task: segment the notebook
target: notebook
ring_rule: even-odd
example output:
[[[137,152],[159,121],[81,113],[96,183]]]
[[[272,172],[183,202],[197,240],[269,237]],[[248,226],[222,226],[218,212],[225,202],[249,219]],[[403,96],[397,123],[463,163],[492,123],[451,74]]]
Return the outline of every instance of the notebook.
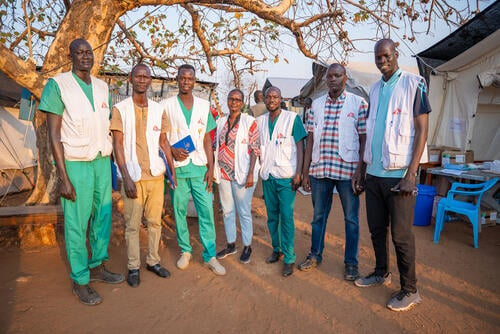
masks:
[[[170,184],[171,188],[174,189],[176,188],[176,184],[174,182],[172,177],[172,173],[169,167],[166,157],[164,153],[160,148],[159,150],[159,154],[163,161],[165,165],[166,169],[165,175]]]
[[[178,141],[171,146],[174,148],[182,148],[188,151],[188,153],[194,152],[195,148],[194,144],[190,135],[187,135],[187,136]]]

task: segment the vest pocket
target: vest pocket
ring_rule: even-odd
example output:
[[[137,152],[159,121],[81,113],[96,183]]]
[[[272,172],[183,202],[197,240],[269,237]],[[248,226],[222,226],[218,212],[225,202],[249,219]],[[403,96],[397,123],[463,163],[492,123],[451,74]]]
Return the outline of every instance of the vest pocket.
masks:
[[[291,160],[292,156],[292,153],[291,138],[283,138],[278,140],[278,146],[276,164],[278,166],[291,166],[292,164]]]
[[[83,159],[88,158],[89,149],[91,138],[89,137],[82,137],[78,138],[70,137],[64,137],[60,139],[63,144],[66,157],[70,158],[79,159]]]
[[[413,122],[409,114],[403,114],[400,116],[399,123],[399,135],[404,137],[408,137],[412,136],[412,124]]]

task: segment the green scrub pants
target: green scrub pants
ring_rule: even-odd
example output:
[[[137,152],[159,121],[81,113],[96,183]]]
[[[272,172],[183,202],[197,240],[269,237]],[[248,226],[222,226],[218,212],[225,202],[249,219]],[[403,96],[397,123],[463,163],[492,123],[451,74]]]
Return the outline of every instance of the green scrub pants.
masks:
[[[294,242],[295,230],[293,214],[294,204],[296,192],[292,190],[291,182],[291,178],[282,179],[270,178],[267,180],[263,180],[262,184],[268,219],[267,224],[271,236],[273,249],[274,252],[283,252],[284,256],[284,263],[289,264],[294,263],[296,259],[294,251]]]
[[[216,246],[215,242],[216,238],[214,223],[213,206],[213,195],[206,190],[206,186],[204,182],[204,176],[199,177],[181,178],[177,178],[177,186],[174,190],[170,190],[176,226],[177,240],[182,252],[187,252],[192,253],[192,248],[189,241],[189,232],[186,219],[188,202],[190,193],[191,193],[196,210],[198,214],[199,232],[200,239],[203,247],[203,260],[207,262],[216,255]]]
[[[89,268],[97,267],[104,260],[108,260],[108,246],[110,237],[112,210],[111,172],[109,156],[103,157],[99,155],[92,161],[65,161],[68,176],[76,192],[76,202],[61,197],[61,202],[64,214],[64,227],[67,256],[71,269],[70,277],[76,283],[82,285],[88,284],[90,276]],[[90,220],[89,240],[91,252],[91,258],[89,259],[86,242],[87,231]]]

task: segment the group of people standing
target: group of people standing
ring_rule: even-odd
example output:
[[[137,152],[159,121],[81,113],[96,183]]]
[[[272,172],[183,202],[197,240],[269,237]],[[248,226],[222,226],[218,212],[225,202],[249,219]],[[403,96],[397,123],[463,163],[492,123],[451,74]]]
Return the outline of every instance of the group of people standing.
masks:
[[[282,276],[293,275],[296,258],[294,249],[295,229],[293,214],[296,191],[300,186],[311,192],[314,210],[310,253],[296,267],[306,272],[321,264],[328,216],[332,205],[333,190],[337,188],[343,208],[346,234],[344,278],[361,287],[390,283],[387,231],[390,225],[402,287],[386,306],[395,311],[405,311],[421,301],[416,285],[414,236],[411,230],[417,169],[425,146],[429,108],[424,81],[421,77],[400,70],[397,63],[398,53],[392,40],[380,40],[375,46],[375,62],[383,76],[370,91],[370,105],[362,98],[345,91],[346,71],[341,64],[332,64],[325,75],[329,92],[313,101],[304,124],[298,114],[281,108],[281,92],[276,86],[255,94],[257,105],[252,108],[253,116],[242,112],[245,94],[239,89],[230,90],[227,99],[229,114],[215,120],[210,112],[209,102],[192,94],[196,79],[195,67],[186,64],[179,67],[177,75],[179,94],[158,103],[146,97],[152,80],[149,66],[137,64],[130,73],[133,95],[111,107],[109,89],[104,82],[90,75],[93,64],[93,50],[86,40],[75,39],[69,48],[73,71],[60,74],[49,80],[43,91],[39,109],[46,112],[52,151],[61,182],[61,200],[64,212],[66,248],[73,282],[73,291],[83,304],[94,305],[101,303],[100,295],[89,285],[90,280],[121,284],[125,277],[105,269],[111,222],[111,177],[109,156],[113,153],[122,181],[121,195],[123,199],[128,260],[127,284],[136,288],[140,283],[140,262],[139,234],[142,217],[147,221],[148,245],[146,269],[166,279],[171,273],[162,265],[158,250],[161,234],[161,224],[166,168],[170,170],[170,195],[174,213],[177,239],[182,254],[176,264],[179,269],[186,269],[193,257],[186,218],[188,201],[192,197],[197,213],[204,263],[218,276],[227,272],[219,260],[236,253],[236,213],[240,222],[242,238],[241,263],[250,263],[253,232],[251,203],[257,180],[261,178],[273,250],[265,262],[274,263],[283,260]],[[365,191],[369,226],[376,259],[375,272],[362,278],[358,271],[359,215],[359,194]],[[216,251],[212,188],[215,181],[219,190],[227,244],[223,250]],[[86,239],[88,231],[91,255],[87,253]],[[213,129],[216,134],[213,141],[209,134]]]

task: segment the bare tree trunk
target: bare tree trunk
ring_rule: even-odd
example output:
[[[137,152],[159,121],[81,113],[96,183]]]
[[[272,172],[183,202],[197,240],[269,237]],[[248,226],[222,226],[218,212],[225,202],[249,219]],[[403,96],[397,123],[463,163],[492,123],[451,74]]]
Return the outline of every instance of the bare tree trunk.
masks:
[[[45,114],[41,112],[36,112],[35,117],[36,141],[38,156],[38,161],[37,176],[34,190],[26,202],[25,205],[48,204],[55,204],[59,198],[58,183],[59,177],[58,179],[56,169],[52,161],[52,155],[49,141]]]
[[[72,70],[69,58],[69,43],[76,38],[85,38],[94,49],[94,62],[93,75],[97,73],[101,64],[115,24],[121,15],[127,11],[131,5],[123,1],[88,1],[76,0],[72,4],[60,26],[57,34],[47,53],[42,70],[42,74],[45,78],[49,78],[60,72]],[[55,204],[59,198],[59,179],[53,162],[47,130],[46,117],[44,113],[37,111],[35,117],[35,124],[38,154],[38,164],[37,181],[33,192],[27,201],[26,205],[45,204]],[[40,98],[41,87],[36,87],[37,94]]]

